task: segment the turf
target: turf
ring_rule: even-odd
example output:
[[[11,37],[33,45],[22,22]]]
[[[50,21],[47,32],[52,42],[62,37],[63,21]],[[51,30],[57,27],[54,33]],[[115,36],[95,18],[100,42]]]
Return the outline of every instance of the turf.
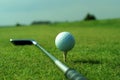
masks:
[[[120,19],[115,19],[111,20],[92,21],[84,22],[85,21],[79,22],[79,21],[68,23],[70,22],[48,25],[41,25],[14,27],[10,27],[0,28],[0,80],[66,80],[66,79],[64,75],[50,59],[37,48],[34,46],[15,46],[11,44],[9,40],[10,38],[17,39],[34,39],[40,43],[44,48],[56,57],[61,61],[70,67],[75,69],[81,73],[83,75],[89,80],[119,80],[120,78]],[[63,31],[68,31],[72,33],[75,38],[76,42],[76,44],[74,48],[68,53],[67,58],[67,62],[63,62],[62,52],[58,50],[55,46],[54,41],[57,34]]]

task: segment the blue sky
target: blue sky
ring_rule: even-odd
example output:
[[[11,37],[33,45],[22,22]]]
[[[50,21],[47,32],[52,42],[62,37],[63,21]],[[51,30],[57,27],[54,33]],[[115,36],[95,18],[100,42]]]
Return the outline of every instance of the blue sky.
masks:
[[[71,21],[82,20],[88,12],[95,15],[98,19],[107,19],[116,18],[120,18],[120,0],[0,0],[0,25],[13,25],[17,23],[28,24],[29,24],[33,21],[47,20],[54,21]]]

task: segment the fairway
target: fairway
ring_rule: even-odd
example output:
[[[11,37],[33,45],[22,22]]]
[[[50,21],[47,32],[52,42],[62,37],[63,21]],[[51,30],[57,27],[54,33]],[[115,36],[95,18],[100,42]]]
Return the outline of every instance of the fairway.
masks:
[[[33,39],[40,43],[45,49],[61,61],[63,62],[70,67],[75,69],[83,75],[89,80],[119,80],[120,78],[120,19],[117,19],[113,20],[108,20],[81,22],[74,22],[68,23],[70,22],[56,24],[46,25],[38,25],[15,27],[10,27],[0,28],[0,80],[67,80],[64,75],[49,58],[33,45],[31,46],[14,46],[14,45],[10,43],[9,39],[11,38],[16,39]],[[63,31],[67,31],[72,33],[72,34],[75,38],[75,43],[76,43],[73,49],[68,53],[67,58],[67,62],[64,62],[63,57],[63,53],[55,47],[55,37],[56,37],[58,33],[62,32]]]

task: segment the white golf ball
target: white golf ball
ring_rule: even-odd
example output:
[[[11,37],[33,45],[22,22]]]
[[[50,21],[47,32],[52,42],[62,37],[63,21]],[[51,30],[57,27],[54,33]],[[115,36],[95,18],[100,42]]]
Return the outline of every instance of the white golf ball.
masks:
[[[74,47],[75,43],[75,40],[71,33],[67,32],[62,32],[58,34],[55,40],[55,43],[56,47],[62,51],[66,52],[70,50]]]

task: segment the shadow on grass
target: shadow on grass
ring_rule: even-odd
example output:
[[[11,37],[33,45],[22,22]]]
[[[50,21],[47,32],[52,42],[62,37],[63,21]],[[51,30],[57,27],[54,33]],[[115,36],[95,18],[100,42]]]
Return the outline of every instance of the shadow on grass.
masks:
[[[82,63],[95,64],[101,64],[101,61],[95,60],[76,60],[72,62],[77,63]]]

